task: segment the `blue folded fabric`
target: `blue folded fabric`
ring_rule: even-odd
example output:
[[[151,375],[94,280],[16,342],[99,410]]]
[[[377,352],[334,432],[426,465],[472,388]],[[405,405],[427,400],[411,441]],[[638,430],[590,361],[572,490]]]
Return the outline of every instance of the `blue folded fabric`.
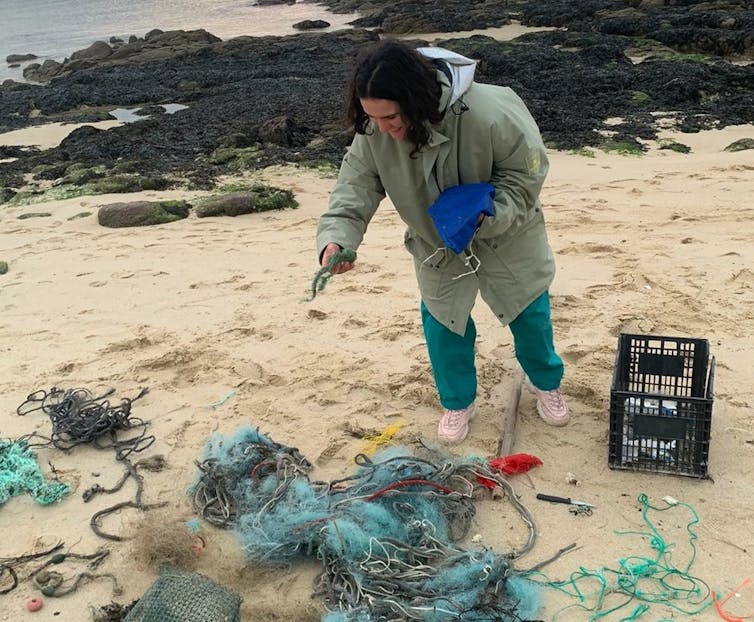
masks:
[[[447,248],[459,255],[468,246],[477,228],[477,222],[479,215],[483,213],[494,217],[493,201],[495,194],[495,188],[490,183],[474,183],[461,185],[448,188],[439,195],[437,199],[428,209],[428,213]]]

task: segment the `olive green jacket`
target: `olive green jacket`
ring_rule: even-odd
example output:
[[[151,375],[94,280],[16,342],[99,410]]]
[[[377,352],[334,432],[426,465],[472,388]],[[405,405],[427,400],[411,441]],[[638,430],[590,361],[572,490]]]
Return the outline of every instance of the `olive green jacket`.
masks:
[[[510,322],[536,298],[548,289],[556,271],[538,196],[549,166],[538,127],[521,99],[509,88],[471,82],[467,90],[454,103],[448,78],[438,70],[438,80],[443,88],[442,107],[448,106],[441,122],[431,126],[431,141],[412,159],[412,144],[378,132],[356,135],[344,158],[328,209],[320,218],[317,234],[319,257],[329,242],[356,251],[379,204],[387,194],[406,226],[404,245],[413,257],[421,297],[433,317],[458,334],[463,334],[478,292],[504,325]],[[426,210],[443,190],[454,185],[489,181],[495,188],[494,217],[486,217],[467,250],[481,262],[476,273],[459,276],[470,271],[463,257],[445,248]]]

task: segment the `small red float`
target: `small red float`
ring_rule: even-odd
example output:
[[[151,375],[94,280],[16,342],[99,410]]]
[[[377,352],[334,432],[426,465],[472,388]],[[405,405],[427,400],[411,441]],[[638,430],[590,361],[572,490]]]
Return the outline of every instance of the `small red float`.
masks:
[[[26,604],[28,611],[33,612],[39,611],[43,606],[43,600],[40,598],[31,598]]]

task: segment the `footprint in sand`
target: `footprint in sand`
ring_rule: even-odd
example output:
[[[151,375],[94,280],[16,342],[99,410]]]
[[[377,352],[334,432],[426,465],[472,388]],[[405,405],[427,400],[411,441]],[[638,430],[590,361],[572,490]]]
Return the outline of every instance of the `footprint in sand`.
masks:
[[[94,281],[88,284],[92,287],[101,287],[107,284],[107,281]]]
[[[247,283],[234,288],[235,290],[240,291],[247,291],[253,288],[254,286],[259,284],[259,282],[254,282],[250,283]],[[192,288],[196,288],[193,285]]]
[[[61,374],[67,374],[71,373],[74,369],[76,364],[68,362],[70,363],[65,363],[57,367],[56,371]]]
[[[571,364],[575,364],[581,359],[585,357],[590,352],[585,349],[577,346],[578,347],[568,347],[561,352],[561,356],[567,363]]]
[[[362,328],[368,325],[366,322],[360,319],[354,318],[349,318],[342,323],[343,328]]]
[[[617,257],[625,252],[619,247],[607,244],[603,244],[587,242],[580,244],[574,243],[570,246],[564,248],[559,251],[560,254],[567,255],[573,254],[580,255],[589,255],[596,258],[600,258],[606,256]]]
[[[315,309],[310,309],[307,314],[307,317],[311,319],[322,320],[326,319],[328,316],[328,314],[322,311]]]
[[[395,341],[405,334],[415,333],[419,331],[418,323],[415,323],[413,319],[402,319],[396,321],[390,325],[381,327],[367,334],[368,338],[378,337],[379,338],[388,341]]]

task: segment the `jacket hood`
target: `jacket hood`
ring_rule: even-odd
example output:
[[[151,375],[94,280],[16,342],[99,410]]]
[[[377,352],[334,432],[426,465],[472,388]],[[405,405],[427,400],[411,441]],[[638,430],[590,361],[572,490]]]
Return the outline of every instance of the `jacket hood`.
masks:
[[[437,47],[421,47],[416,50],[426,57],[432,60],[439,60],[444,62],[450,71],[452,78],[450,82],[451,91],[450,96],[445,108],[452,106],[469,88],[473,82],[476,66],[476,62],[466,57],[452,51]]]

